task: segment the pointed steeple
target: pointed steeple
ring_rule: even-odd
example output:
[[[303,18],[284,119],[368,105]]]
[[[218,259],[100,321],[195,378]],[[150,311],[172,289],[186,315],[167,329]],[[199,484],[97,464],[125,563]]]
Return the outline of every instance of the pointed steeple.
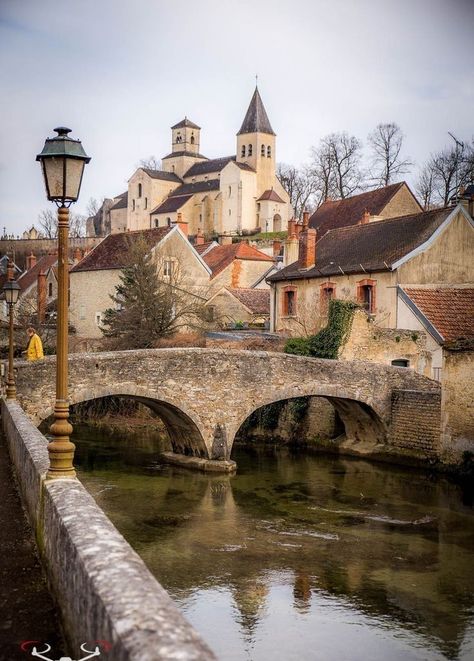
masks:
[[[256,87],[243,122],[241,127],[237,135],[253,133],[264,133],[272,135],[275,135],[270,123],[257,86]]]

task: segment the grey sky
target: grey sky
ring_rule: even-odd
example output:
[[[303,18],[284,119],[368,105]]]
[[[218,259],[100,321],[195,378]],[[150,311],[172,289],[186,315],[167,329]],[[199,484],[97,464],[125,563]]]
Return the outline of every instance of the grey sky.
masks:
[[[201,151],[210,158],[235,153],[235,137],[250,99],[258,72],[259,88],[277,138],[277,160],[298,165],[308,159],[310,147],[328,132],[346,130],[364,140],[378,122],[396,121],[406,134],[405,152],[418,163],[449,142],[448,129],[465,141],[474,135],[472,120],[474,101],[474,0],[451,0],[179,0],[0,0],[0,89],[2,94],[0,132],[0,227],[17,234],[37,220],[38,211],[51,205],[45,199],[40,169],[34,158],[56,125],[68,125],[92,159],[85,173],[78,210],[83,212],[89,197],[113,196],[123,191],[139,159],[153,154],[160,158],[170,151],[170,126],[186,115],[202,126]]]

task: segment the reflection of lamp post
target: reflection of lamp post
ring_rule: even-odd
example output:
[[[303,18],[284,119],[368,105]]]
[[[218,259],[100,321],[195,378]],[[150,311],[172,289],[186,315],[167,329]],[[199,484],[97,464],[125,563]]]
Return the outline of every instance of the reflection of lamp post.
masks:
[[[14,325],[13,308],[18,300],[20,289],[20,285],[15,281],[9,280],[4,283],[3,288],[5,299],[9,309],[9,348],[8,373],[6,383],[6,395],[7,399],[16,399],[16,389],[13,366],[13,337]]]
[[[48,200],[56,203],[58,207],[58,285],[56,351],[56,399],[54,411],[54,422],[50,429],[53,439],[48,445],[50,464],[47,477],[75,477],[73,462],[75,445],[69,439],[73,427],[69,424],[68,381],[68,252],[69,206],[78,199],[84,167],[91,160],[85,153],[79,140],[74,140],[67,135],[71,129],[60,127],[56,129],[57,136],[46,140],[43,150],[35,159],[41,162]]]

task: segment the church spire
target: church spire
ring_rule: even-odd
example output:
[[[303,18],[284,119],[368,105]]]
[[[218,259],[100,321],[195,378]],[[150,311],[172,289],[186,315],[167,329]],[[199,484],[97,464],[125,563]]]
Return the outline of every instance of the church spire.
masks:
[[[256,87],[243,122],[241,127],[237,135],[253,133],[264,133],[272,135],[275,135],[270,123],[257,86]]]

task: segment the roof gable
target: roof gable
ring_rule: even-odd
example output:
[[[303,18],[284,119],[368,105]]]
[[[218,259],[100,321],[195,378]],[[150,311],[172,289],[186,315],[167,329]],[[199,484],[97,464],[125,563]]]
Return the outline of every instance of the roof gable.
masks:
[[[184,179],[195,176],[211,173],[215,173],[219,172],[231,161],[235,161],[236,157],[235,155],[231,156],[221,157],[193,164],[186,172],[184,175]]]
[[[56,254],[47,254],[38,259],[35,265],[19,277],[17,281],[20,286],[21,292],[23,295],[37,280],[38,274],[43,271],[45,274],[50,267],[57,263],[58,258]]]
[[[212,278],[221,272],[236,259],[273,262],[273,258],[250,245],[244,241],[225,245],[218,245],[207,252],[203,255],[204,261],[208,264],[212,271]]]
[[[185,128],[186,127],[196,129],[200,129],[201,127],[194,123],[186,117],[185,118],[176,124],[171,127],[171,129]]]

